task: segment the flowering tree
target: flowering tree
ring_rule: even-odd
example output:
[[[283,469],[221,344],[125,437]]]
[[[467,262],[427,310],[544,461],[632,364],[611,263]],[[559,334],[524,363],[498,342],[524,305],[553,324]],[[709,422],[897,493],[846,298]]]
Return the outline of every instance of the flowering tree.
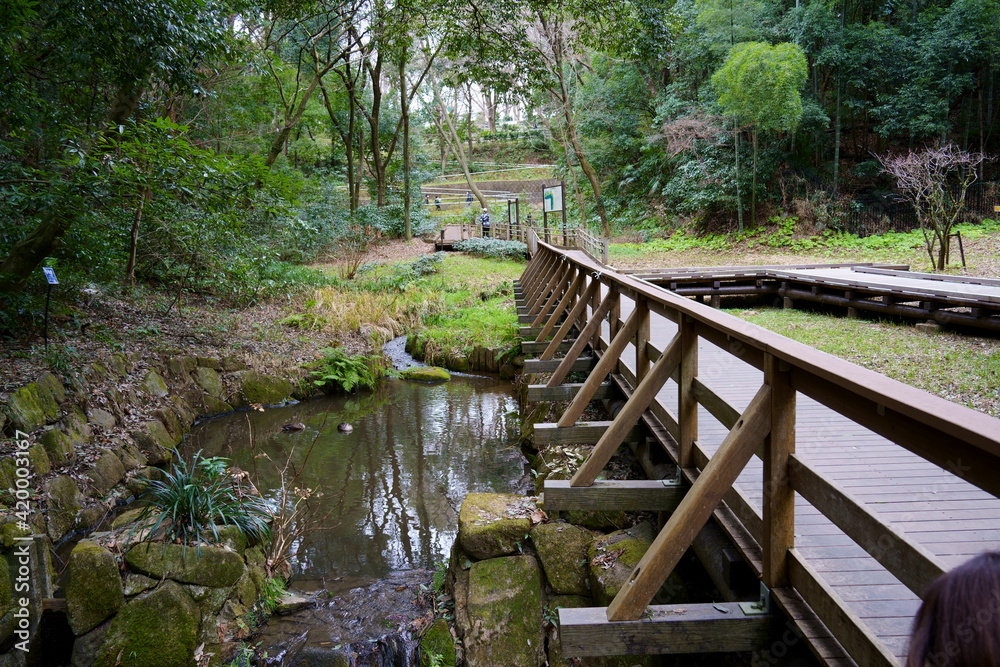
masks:
[[[913,204],[925,240],[925,244],[932,263],[939,270],[943,270],[948,262],[952,229],[965,209],[965,196],[968,189],[977,179],[979,165],[988,158],[985,154],[966,152],[951,143],[941,147],[924,149],[894,156],[877,156],[885,172],[894,177],[903,197]]]

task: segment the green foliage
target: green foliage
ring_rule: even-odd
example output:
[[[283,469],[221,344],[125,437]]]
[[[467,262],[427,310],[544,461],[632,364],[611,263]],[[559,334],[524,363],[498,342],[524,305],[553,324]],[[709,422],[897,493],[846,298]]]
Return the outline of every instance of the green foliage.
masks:
[[[280,603],[282,598],[287,591],[287,586],[285,580],[279,577],[269,577],[264,580],[260,592],[259,603],[264,611],[271,615]]]
[[[782,131],[795,129],[802,115],[802,104],[800,90],[805,83],[808,69],[805,57],[801,48],[791,43],[772,45],[760,42],[747,42],[734,45],[724,64],[712,77],[712,83],[718,92],[720,104],[727,113],[743,122],[748,122],[765,131]]]
[[[525,259],[528,249],[524,243],[517,241],[512,241],[490,238],[470,238],[454,244],[454,249],[477,256],[497,259],[516,260]]]
[[[351,355],[342,347],[322,349],[323,358],[314,364],[317,368],[310,373],[315,379],[313,384],[328,390],[340,390],[346,392],[350,392],[356,388],[373,389],[384,372],[379,364],[381,360],[379,356],[370,356],[359,354]]]
[[[146,484],[142,499],[146,504],[139,518],[139,525],[148,525],[153,535],[162,529],[165,541],[178,541],[183,544],[197,544],[208,541],[219,541],[217,525],[236,525],[251,541],[265,541],[270,533],[271,507],[262,497],[238,491],[227,471],[227,459],[220,457],[202,458],[200,451],[193,455],[190,464],[178,455],[170,470],[164,472],[164,479],[143,479]]]

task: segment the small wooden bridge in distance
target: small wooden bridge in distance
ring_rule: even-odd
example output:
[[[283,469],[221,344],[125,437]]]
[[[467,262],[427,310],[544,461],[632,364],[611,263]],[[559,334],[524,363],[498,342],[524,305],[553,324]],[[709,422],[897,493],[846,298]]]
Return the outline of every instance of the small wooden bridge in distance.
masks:
[[[563,656],[752,651],[769,665],[804,644],[821,664],[875,666],[904,664],[913,617],[926,588],[937,576],[981,552],[1000,549],[1000,421],[828,355],[598,262],[594,252],[546,244],[529,231],[530,261],[515,290],[529,372],[552,374],[546,384],[529,386],[529,400],[569,402],[557,423],[535,425],[535,443],[593,444],[590,454],[571,480],[547,480],[543,492],[545,509],[655,510],[669,513],[657,538],[609,607],[559,610]],[[650,604],[689,546],[696,553],[725,599],[706,604],[660,605]],[[601,480],[602,469],[620,446],[628,445],[644,464],[647,480]],[[606,398],[613,419],[603,422],[578,422],[588,402]],[[584,382],[566,383],[570,374],[587,373]]]

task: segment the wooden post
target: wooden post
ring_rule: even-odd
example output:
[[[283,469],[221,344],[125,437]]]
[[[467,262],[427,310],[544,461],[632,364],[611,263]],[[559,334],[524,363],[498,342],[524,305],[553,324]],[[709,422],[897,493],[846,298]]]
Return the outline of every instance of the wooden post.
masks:
[[[637,384],[640,383],[648,371],[650,363],[647,346],[649,342],[650,334],[650,312],[648,302],[645,298],[639,298],[634,306],[640,317],[636,335],[635,347],[636,379]]]
[[[695,321],[688,316],[679,313],[679,331],[681,343],[678,419],[680,432],[679,443],[679,466],[687,469],[694,465],[694,444],[698,437],[698,403],[694,386],[698,373],[698,338],[695,327]]]
[[[680,504],[634,570],[629,580],[608,607],[607,616],[609,621],[638,620],[647,606],[737,478],[770,429],[770,388],[764,384],[760,389]]]
[[[553,253],[546,257],[543,256],[543,264],[537,275],[537,279],[533,278],[532,281],[531,293],[527,297],[527,304],[529,313],[534,311],[535,302],[541,298],[542,291],[556,269],[558,264],[556,255]]]
[[[788,364],[779,360],[771,354],[764,354],[764,382],[770,389],[770,435],[764,440],[763,473],[763,503],[762,558],[763,562],[762,577],[764,584],[771,588],[782,588],[789,586],[788,552],[794,545],[794,494],[789,475],[789,457],[795,450],[796,393],[790,382],[790,370]]]
[[[676,335],[663,353],[620,411],[608,429],[572,478],[570,485],[574,487],[591,485],[620,445],[625,435],[635,427],[641,416],[655,398],[657,393],[676,368],[680,358],[679,339]],[[635,319],[638,311],[633,311],[630,322]],[[627,327],[620,336],[627,333]],[[610,355],[610,348],[605,357]]]

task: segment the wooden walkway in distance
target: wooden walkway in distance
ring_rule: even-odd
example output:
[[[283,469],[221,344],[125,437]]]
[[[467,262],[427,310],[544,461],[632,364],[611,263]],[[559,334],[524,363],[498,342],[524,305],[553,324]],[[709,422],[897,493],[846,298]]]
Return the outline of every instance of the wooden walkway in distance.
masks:
[[[920,600],[905,565],[915,552],[915,562],[945,571],[984,551],[1000,551],[1000,501],[990,475],[1000,479],[1000,468],[984,472],[967,449],[928,454],[936,463],[915,453],[927,444],[899,445],[840,413],[867,409],[866,398],[847,398],[837,411],[799,391],[794,396],[794,452],[789,470],[794,471],[794,538],[788,572],[792,586],[775,589],[781,607],[821,661],[831,665],[903,664],[912,622]],[[742,412],[745,416],[766,380],[757,351],[743,343],[756,336],[769,341],[759,347],[778,349],[778,337],[745,323],[741,325],[696,303],[688,311],[740,332],[742,339],[699,328],[695,375],[701,397],[695,411],[700,470],[738,427],[731,424]],[[562,263],[580,267],[576,278],[553,260],[548,272],[529,269],[536,281],[535,312],[554,308],[548,331],[536,327],[540,337],[554,333],[557,318],[568,315],[571,302],[587,301],[576,328],[581,330],[587,317],[610,292],[615,273],[594,263],[584,252],[542,246],[542,250],[566,256]],[[765,534],[765,467],[759,453],[743,467],[726,497],[723,508],[753,540],[731,534],[758,575],[769,569],[760,548],[773,539]],[[662,309],[646,317],[647,328],[619,349],[617,371],[626,392],[640,392],[638,378],[656,369],[638,372],[638,359],[654,361],[679,339],[677,322],[689,316],[666,317]],[[799,269],[766,268],[776,278],[799,273],[844,287],[859,273],[899,289],[918,290],[892,267]],[[677,457],[677,416],[684,412],[678,374],[656,391],[642,418],[675,436],[665,448]],[[941,400],[909,391],[921,409],[952,410],[943,420],[975,421],[994,462],[1000,453],[1000,422]],[[644,309],[657,310],[648,290],[630,292],[628,279],[613,288],[622,292],[609,317],[618,329],[631,318],[638,298]],[[936,296],[966,289],[988,304],[996,290],[1000,306],[1000,281],[937,281]],[[894,397],[872,403],[871,412],[895,418]],[[612,343],[611,325],[602,322],[599,347],[606,351]],[[560,282],[565,295],[576,288],[579,299],[539,298],[537,294],[557,293]],[[808,364],[823,366],[824,354],[813,351]],[[603,283],[585,288],[587,273]],[[802,374],[803,387],[821,382]],[[836,619],[836,627],[826,627],[818,618]],[[816,392],[837,403],[836,392]],[[535,325],[547,319],[532,312]],[[858,369],[862,380],[874,374]],[[830,362],[831,367],[847,368],[842,362]],[[813,609],[803,599],[826,608]],[[908,426],[898,432],[917,432]],[[634,276],[651,280],[647,273]]]
[[[709,267],[689,269],[658,269],[623,271],[623,273],[671,290],[680,295],[701,297],[717,307],[722,296],[773,295],[783,300],[787,308],[797,301],[815,302],[848,308],[850,313],[863,310],[885,315],[936,321],[940,323],[1000,332],[1000,280],[984,278],[911,272],[903,265],[863,264],[739,267]]]

